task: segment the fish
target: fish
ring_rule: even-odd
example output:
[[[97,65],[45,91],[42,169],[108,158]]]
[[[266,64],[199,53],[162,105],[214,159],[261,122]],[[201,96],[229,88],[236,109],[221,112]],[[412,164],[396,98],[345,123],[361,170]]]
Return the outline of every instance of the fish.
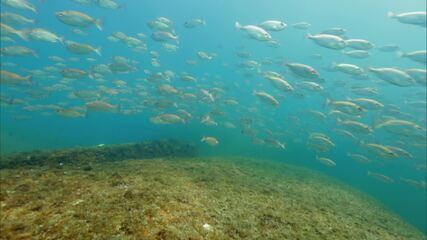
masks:
[[[336,147],[336,145],[327,135],[320,133],[311,133],[308,139],[308,141],[307,146],[311,149],[315,150],[317,152],[327,152],[331,150],[332,148]]]
[[[192,19],[190,20],[189,20],[184,23],[184,27],[187,28],[194,28],[200,26],[204,26],[206,25],[206,21],[202,19]]]
[[[1,3],[12,8],[22,10],[28,10],[34,12],[32,13],[37,13],[37,10],[35,6],[26,0],[2,0]]]
[[[215,137],[207,136],[206,137],[202,137],[201,142],[203,142],[209,145],[210,146],[216,146],[220,143],[219,142]]]
[[[334,167],[336,166],[336,162],[328,158],[324,157],[320,157],[316,156],[316,160],[325,165],[330,167]]]
[[[408,136],[415,135],[421,132],[421,133],[425,132],[426,129],[416,123],[410,121],[398,119],[391,119],[383,121],[375,126],[375,129],[384,129],[387,131],[400,135]]]
[[[271,138],[265,138],[267,139],[263,139],[263,143],[266,145],[276,148],[282,149],[286,149],[286,144],[279,141],[279,140]]]
[[[60,109],[56,110],[56,112],[59,116],[69,118],[77,118],[86,117],[86,114],[74,108],[75,109],[71,108],[68,109],[64,108],[65,109]]]
[[[369,171],[367,173],[368,177],[369,176],[376,179],[377,180],[382,182],[385,183],[389,184],[394,182],[394,180],[390,177],[382,174]]]
[[[308,65],[300,63],[286,63],[285,65],[296,75],[302,78],[306,78],[312,80],[320,79],[320,74],[312,67]]]
[[[321,34],[325,34],[334,35],[342,37],[347,33],[347,30],[341,27],[332,27],[334,28],[327,29],[322,31]]]
[[[422,180],[417,180],[405,178],[404,177],[400,177],[400,180],[401,182],[406,184],[423,190],[427,189],[427,185],[426,181]]]
[[[402,53],[397,54],[401,57],[407,58],[413,61],[421,63],[425,65],[427,62],[427,50],[421,50],[417,51]]]
[[[0,14],[0,18],[2,23],[12,25],[22,25],[29,24],[33,24],[37,21],[34,19],[30,19],[21,15],[9,12],[3,12],[1,13]]]
[[[296,86],[303,89],[313,91],[320,91],[324,90],[324,87],[321,85],[315,82],[307,81],[302,81],[297,83],[296,82]]]
[[[0,70],[0,84],[2,85],[6,84],[7,85],[31,85],[32,83],[32,75],[24,76],[19,75],[15,73],[7,71],[8,70]]]
[[[411,86],[415,84],[415,80],[409,75],[403,71],[400,70],[395,68],[372,68],[373,67],[369,68],[370,73],[371,72],[377,77],[383,80],[388,82],[393,85],[401,87],[406,87]]]
[[[327,34],[317,34],[313,35],[309,34],[305,37],[315,42],[318,45],[327,48],[335,50],[340,50],[348,46],[348,42],[340,37],[335,35]]]
[[[272,85],[280,90],[286,91],[293,91],[294,89],[290,83],[285,80],[279,77],[273,76],[265,76],[265,77]]]
[[[153,33],[152,32],[151,38],[156,41],[160,42],[164,42],[172,40],[178,43],[179,43],[179,37],[170,32],[166,31],[157,31]]]
[[[364,98],[354,98],[348,100],[357,104],[363,108],[364,109],[375,110],[380,109],[384,107],[384,104],[374,99]]]
[[[412,68],[410,69],[406,69],[405,72],[406,73],[412,78],[419,84],[425,86],[427,85],[427,70],[425,69]]]
[[[401,13],[397,14],[391,11],[387,13],[387,16],[392,19],[395,19],[401,23],[419,26],[425,28],[427,23],[426,17],[427,13],[426,11],[408,12]]]
[[[364,50],[353,50],[349,51],[343,51],[342,53],[352,58],[360,59],[364,59],[370,57],[371,55],[368,51]]]
[[[100,19],[96,19],[84,13],[78,11],[70,10],[67,10],[63,11],[59,11],[55,13],[57,19],[63,23],[70,26],[82,28],[86,28],[92,26],[90,25],[94,25],[96,26],[98,30],[102,31],[102,24]]]
[[[355,103],[348,101],[333,101],[327,98],[324,104],[342,112],[352,115],[360,115],[364,110],[362,107]]]
[[[360,163],[368,163],[372,162],[369,158],[363,155],[355,153],[347,153],[347,156],[353,160]]]
[[[26,41],[28,41],[28,36],[25,32],[21,30],[17,30],[12,27],[1,22],[0,23],[0,34],[2,38],[5,37],[12,37],[17,36]]]
[[[150,121],[155,124],[172,124],[185,123],[185,120],[178,115],[174,114],[161,114],[150,118]]]
[[[279,101],[276,98],[269,94],[263,91],[255,91],[254,89],[253,93],[255,96],[263,102],[264,102],[273,106],[277,106],[279,105]]]
[[[369,126],[363,123],[357,121],[349,120],[344,120],[338,119],[337,122],[344,127],[352,132],[367,134],[373,133],[373,129]]]
[[[198,58],[202,60],[212,60],[213,58],[213,54],[210,54],[202,51],[198,51],[197,54]]]
[[[61,37],[50,31],[46,29],[40,28],[31,28],[33,29],[29,29],[26,33],[29,37],[29,38],[33,40],[44,41],[54,43],[59,43],[63,44],[64,42],[64,37]]]
[[[99,56],[101,56],[101,47],[96,48],[88,44],[74,42],[72,41],[65,41],[65,45],[68,51],[69,51],[72,53],[80,55],[84,55],[89,54],[93,52],[97,54]]]
[[[148,20],[147,25],[148,27],[154,30],[163,31],[173,31],[173,27],[172,24],[168,21],[164,22],[157,19],[149,21]]]
[[[123,4],[118,3],[113,0],[96,0],[96,5],[99,7],[107,9],[119,9],[125,6]]]
[[[384,45],[376,47],[377,50],[384,52],[394,52],[400,50],[400,47],[398,45],[392,44],[388,44]]]
[[[336,70],[349,75],[355,76],[359,76],[364,74],[364,73],[363,69],[358,66],[353,64],[343,63],[332,63],[331,68],[332,69]]]
[[[242,31],[246,33],[246,34],[249,38],[254,39],[260,41],[270,41],[272,38],[270,34],[267,31],[260,27],[255,25],[242,25],[238,22],[235,22],[235,28]]]
[[[287,27],[287,24],[281,21],[275,20],[267,20],[257,25],[267,31],[281,31]]]
[[[65,69],[61,70],[61,73],[63,77],[71,79],[81,79],[87,77],[89,75],[88,72],[85,71],[80,69],[72,68],[63,68]]]
[[[376,46],[367,40],[363,39],[348,39],[346,40],[345,40],[347,47],[352,48],[358,50],[367,50],[371,49],[375,47]]]
[[[97,100],[89,102],[86,103],[86,107],[88,111],[103,112],[119,112],[120,110],[120,106],[118,105],[114,105],[102,100]]]
[[[393,151],[389,148],[387,146],[375,143],[367,143],[361,142],[361,146],[365,149],[370,153],[380,158],[387,159],[393,159],[398,157],[398,155]]]
[[[292,27],[299,30],[305,30],[311,27],[311,24],[307,22],[299,22],[292,24]]]
[[[0,55],[3,56],[10,56],[14,57],[21,56],[31,56],[38,57],[37,53],[33,50],[27,47],[21,46],[10,46],[6,47],[0,48]]]

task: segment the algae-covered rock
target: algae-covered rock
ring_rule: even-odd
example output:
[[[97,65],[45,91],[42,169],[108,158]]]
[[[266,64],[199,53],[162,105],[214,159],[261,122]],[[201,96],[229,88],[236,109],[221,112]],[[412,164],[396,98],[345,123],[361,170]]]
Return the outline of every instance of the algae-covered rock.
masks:
[[[190,144],[175,140],[163,140],[159,141],[149,141],[138,143],[133,143],[103,146],[84,148],[67,149],[52,151],[36,151],[19,153],[5,156],[0,156],[0,169],[9,168],[13,168],[25,166],[45,166],[47,165],[59,167],[65,164],[78,164],[82,166],[87,170],[90,170],[89,163],[94,162],[119,161],[127,159],[140,159],[171,156],[178,157],[190,157],[195,156],[195,148]]]

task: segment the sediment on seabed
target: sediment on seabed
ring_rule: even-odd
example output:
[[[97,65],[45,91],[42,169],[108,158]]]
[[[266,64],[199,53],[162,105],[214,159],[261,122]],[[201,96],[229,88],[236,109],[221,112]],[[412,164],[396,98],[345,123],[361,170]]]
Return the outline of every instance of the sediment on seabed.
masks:
[[[0,174],[0,239],[293,239],[426,239],[421,233],[369,197],[317,172],[281,163],[260,159],[214,157],[208,158],[196,156],[196,149],[191,145],[174,141],[150,142],[82,149],[74,149],[35,153],[30,154],[31,159],[22,159],[18,156],[27,157],[28,152],[4,157]]]

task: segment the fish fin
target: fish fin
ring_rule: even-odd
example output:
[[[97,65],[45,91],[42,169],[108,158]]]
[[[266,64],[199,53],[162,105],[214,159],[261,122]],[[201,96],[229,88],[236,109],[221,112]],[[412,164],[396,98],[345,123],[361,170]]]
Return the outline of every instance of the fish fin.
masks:
[[[400,51],[397,51],[397,56],[400,57],[405,57],[406,56],[404,52]]]
[[[95,26],[101,31],[103,31],[102,24],[102,23],[101,19],[96,19],[94,22]]]
[[[102,56],[101,51],[101,47],[97,47],[99,48],[95,48],[94,52],[99,56]]]

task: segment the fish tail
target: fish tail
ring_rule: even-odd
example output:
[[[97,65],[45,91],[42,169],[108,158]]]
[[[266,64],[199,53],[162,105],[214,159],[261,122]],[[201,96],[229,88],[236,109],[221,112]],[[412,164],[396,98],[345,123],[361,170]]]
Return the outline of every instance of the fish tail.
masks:
[[[328,98],[326,98],[324,103],[323,106],[324,108],[330,104],[331,102],[332,101]]]
[[[101,31],[103,31],[102,25],[102,21],[100,19],[96,19],[94,22],[95,26]]]
[[[101,47],[97,47],[99,48],[95,48],[94,52],[99,56],[102,56],[101,51]]]
[[[241,29],[242,27],[242,26],[237,20],[235,23],[235,28],[237,29]]]
[[[398,51],[397,54],[398,57],[406,57],[406,54],[404,52],[400,51]]]
[[[36,8],[34,7],[30,7],[30,10],[34,12],[36,14],[38,14],[38,12]]]
[[[33,75],[31,74],[27,76],[26,75],[25,79],[31,86],[33,83]]]
[[[63,37],[59,37],[59,39],[58,39],[61,44],[64,44],[65,40],[65,38]]]
[[[26,30],[20,30],[22,31],[17,31],[16,34],[22,39],[26,41],[30,40],[29,39],[29,34],[27,33],[30,33]]]
[[[391,11],[390,10],[387,14],[388,17],[391,18],[395,18],[396,17],[395,13],[394,13]]]

